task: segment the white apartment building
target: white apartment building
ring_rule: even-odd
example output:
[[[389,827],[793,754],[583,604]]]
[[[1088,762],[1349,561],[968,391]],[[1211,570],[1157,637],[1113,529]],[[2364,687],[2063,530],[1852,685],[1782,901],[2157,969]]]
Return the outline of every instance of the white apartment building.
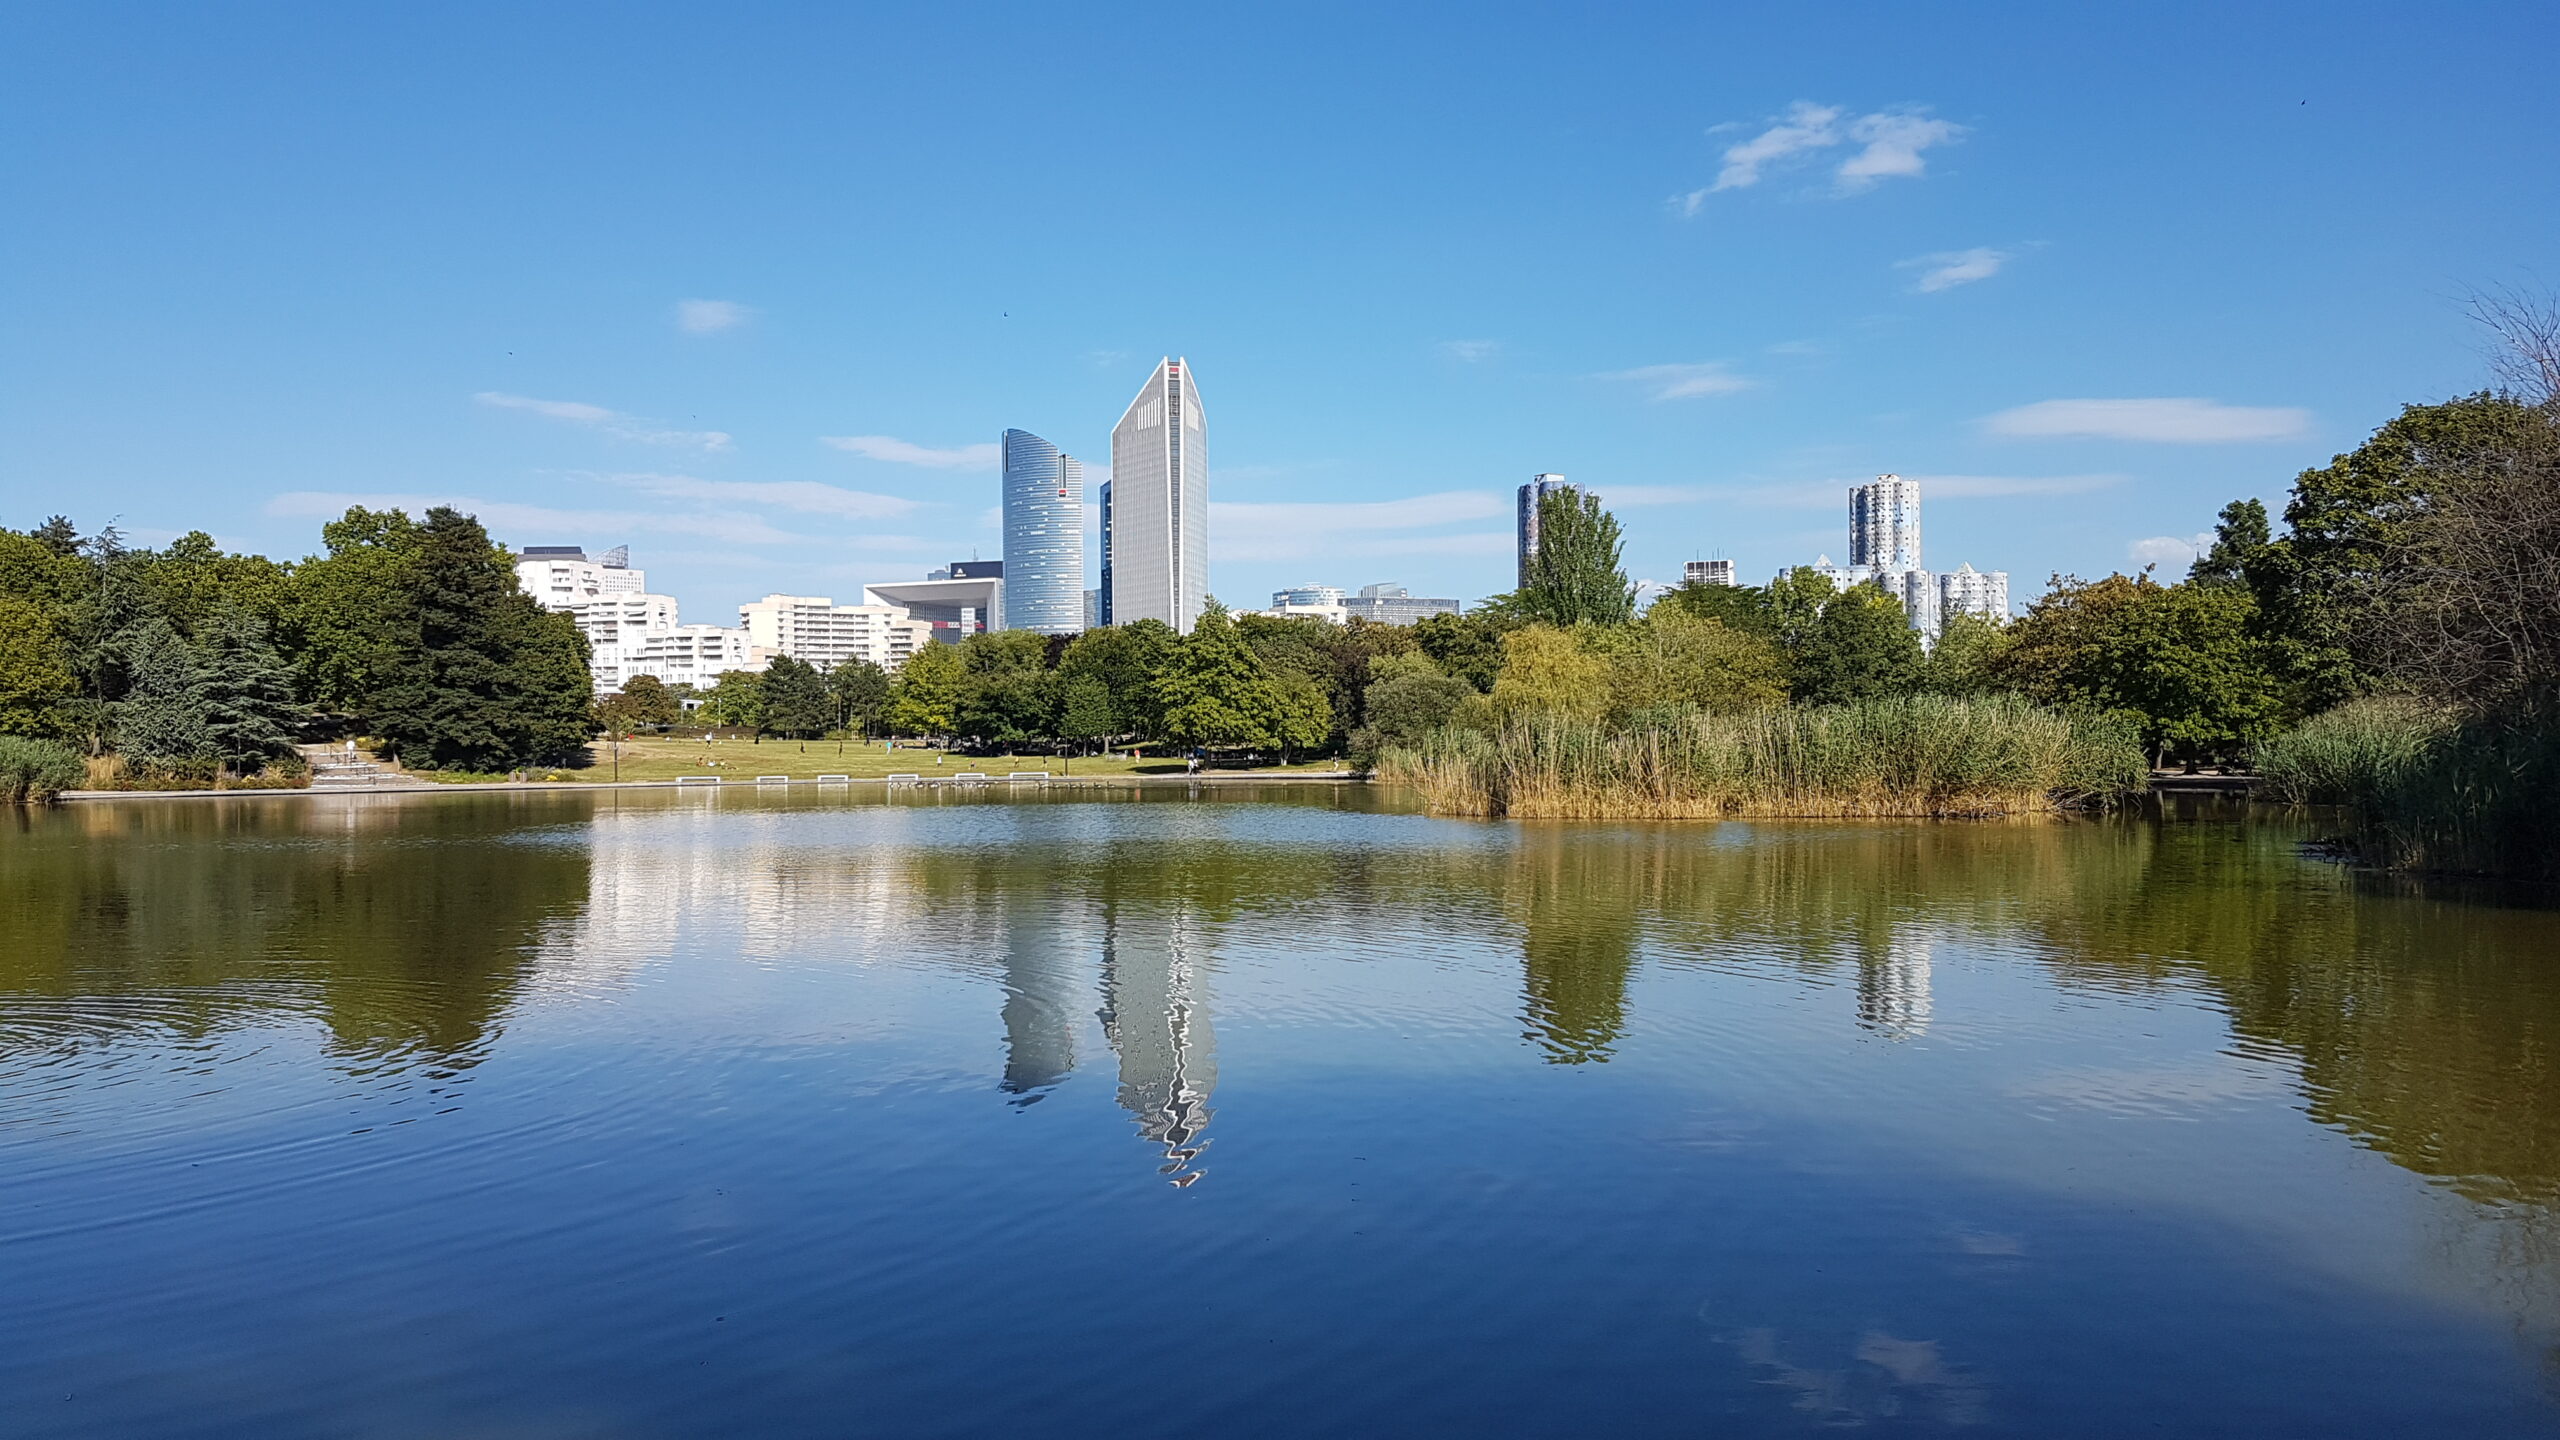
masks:
[[[1971,613],[1998,621],[2008,620],[2010,613],[2008,572],[2003,571],[1979,572],[1967,563],[1954,572],[1941,572],[1936,576],[1938,615],[1939,620],[1961,613]]]
[[[614,682],[614,690],[638,675],[649,674],[669,686],[684,684],[703,690],[715,685],[722,674],[732,671],[761,671],[770,660],[770,654],[749,644],[745,628],[697,624],[677,625],[642,635],[610,652],[599,650],[595,662],[600,678],[609,662],[614,670]]]
[[[645,592],[645,572],[628,568],[628,547],[616,547],[592,562],[578,546],[533,546],[519,552],[514,566],[521,588],[549,609],[565,611],[580,603],[611,596],[635,595]]]
[[[1849,563],[1881,573],[1921,570],[1920,485],[1889,473],[1850,490]]]
[[[912,618],[904,607],[880,604],[836,605],[830,597],[772,595],[739,608],[746,644],[769,655],[788,655],[823,670],[850,660],[866,660],[892,670],[932,640],[932,625]]]
[[[1684,563],[1684,583],[1736,587],[1740,584],[1736,571],[1735,562],[1729,559],[1695,560]]]

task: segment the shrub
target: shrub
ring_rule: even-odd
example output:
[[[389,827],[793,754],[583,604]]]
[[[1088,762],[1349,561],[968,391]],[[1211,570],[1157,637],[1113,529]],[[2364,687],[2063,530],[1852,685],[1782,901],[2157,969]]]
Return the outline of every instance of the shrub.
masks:
[[[2381,697],[2356,701],[2319,715],[2259,747],[2254,762],[2267,797],[2288,803],[2368,805],[2405,783],[2410,771],[2424,763],[2429,751],[2457,726],[2457,717],[2447,709],[2402,697]]]
[[[2271,797],[2298,803],[2333,803],[2351,807],[2355,817],[2348,839],[2363,858],[2384,868],[2560,878],[2560,719],[2531,708],[2466,718],[2449,711],[2406,700],[2381,699],[2351,702],[2302,725],[2261,750],[2260,767]]]
[[[0,803],[19,804],[48,803],[63,791],[80,787],[87,778],[87,765],[77,752],[58,743],[13,736],[0,736]]]

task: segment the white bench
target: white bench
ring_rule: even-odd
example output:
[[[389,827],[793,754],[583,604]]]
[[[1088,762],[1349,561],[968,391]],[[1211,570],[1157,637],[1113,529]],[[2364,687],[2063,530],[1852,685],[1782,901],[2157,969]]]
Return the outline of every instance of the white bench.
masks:
[[[885,777],[887,785],[918,785],[923,784],[921,774],[910,772],[891,773]]]
[[[822,774],[814,778],[817,784],[850,784],[852,777],[844,774]]]
[[[952,782],[986,782],[991,778],[987,774],[979,772],[961,772],[948,777]]]
[[[1051,778],[1051,773],[1041,769],[1040,771],[1021,771],[1009,772],[1005,778],[1010,782],[1028,782],[1035,781],[1045,783]]]
[[[724,777],[714,776],[680,776],[675,780],[676,785],[680,787],[687,785],[719,785],[724,783]]]
[[[754,783],[758,785],[775,784],[787,785],[792,783],[790,777],[783,775],[762,775],[754,777]]]

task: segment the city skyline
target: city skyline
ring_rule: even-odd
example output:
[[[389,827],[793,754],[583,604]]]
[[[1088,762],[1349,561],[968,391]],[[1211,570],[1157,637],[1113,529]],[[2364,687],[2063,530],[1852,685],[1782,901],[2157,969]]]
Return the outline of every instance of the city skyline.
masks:
[[[170,15],[146,30],[76,7],[20,20],[0,112],[39,142],[0,156],[19,219],[0,240],[21,301],[0,344],[12,422],[0,430],[0,520],[26,527],[59,510],[151,545],[200,527],[230,547],[298,557],[349,503],[462,504],[507,544],[607,536],[649,549],[654,583],[702,615],[762,593],[836,594],[1001,544],[999,432],[1023,421],[1101,473],[1107,429],[1146,354],[1185,351],[1222,396],[1209,588],[1245,603],[1326,567],[1471,599],[1508,588],[1511,492],[1529,472],[1559,469],[1601,493],[1627,526],[1630,575],[1670,582],[1703,540],[1755,576],[1837,545],[1839,488],[1885,470],[1922,482],[1973,564],[2023,575],[2183,567],[2222,502],[2281,491],[2399,411],[2485,382],[2463,290],[2533,282],[2560,208],[2560,165],[2532,104],[2540,13],[2495,54],[2352,10],[2317,25],[2189,7],[2148,17],[2222,35],[2215,50],[2119,44],[2118,20],[2073,13],[2029,34],[1891,11],[1836,36],[1771,18],[1638,9],[1599,20],[1500,10],[1455,75],[1440,28],[1409,14],[1375,24],[1355,53],[1255,15],[1187,12],[1131,42],[1071,15],[848,14],[701,30],[642,5],[605,47],[574,15],[527,15],[504,48],[397,13]],[[1068,116],[1004,90],[954,114],[931,80],[1026,45],[1087,82]],[[1166,122],[1151,77],[1220,49],[1255,55],[1251,73]],[[2388,71],[2391,105],[2340,105],[2326,77]],[[1305,94],[1348,92],[1362,100],[1271,126]],[[626,77],[697,66],[693,84],[645,96]],[[843,66],[882,53],[902,63],[854,88]],[[2235,68],[2224,53],[2284,56],[2272,73]],[[1135,216],[1182,216],[1171,246]]]

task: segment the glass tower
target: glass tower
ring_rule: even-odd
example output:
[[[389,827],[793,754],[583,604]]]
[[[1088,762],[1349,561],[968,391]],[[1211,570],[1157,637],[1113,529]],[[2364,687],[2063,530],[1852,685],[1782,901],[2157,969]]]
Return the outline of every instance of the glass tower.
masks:
[[[1517,584],[1525,588],[1529,582],[1530,567],[1539,547],[1540,505],[1546,496],[1577,491],[1562,474],[1542,473],[1517,489]]]
[[[1113,624],[1156,618],[1187,634],[1200,614],[1207,596],[1207,469],[1204,413],[1186,360],[1166,358],[1159,365],[1113,430],[1109,558],[1111,579],[1106,601]]]
[[[1002,436],[1005,627],[1047,634],[1075,634],[1083,629],[1084,574],[1081,463],[1039,436],[1013,428]]]

